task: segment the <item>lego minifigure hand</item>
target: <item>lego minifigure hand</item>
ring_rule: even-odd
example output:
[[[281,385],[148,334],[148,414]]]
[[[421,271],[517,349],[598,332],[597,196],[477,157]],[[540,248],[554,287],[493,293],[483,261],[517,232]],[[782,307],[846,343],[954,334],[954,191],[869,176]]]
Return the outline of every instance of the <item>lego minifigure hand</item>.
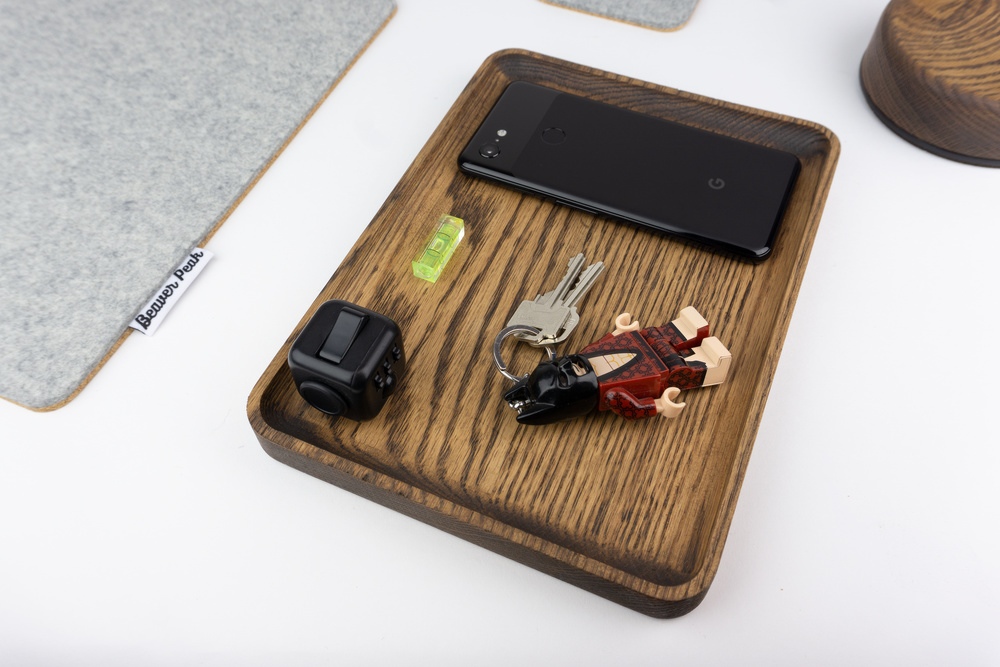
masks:
[[[640,329],[640,323],[631,321],[631,316],[628,312],[623,312],[614,319],[615,330],[611,333],[616,336],[628,331],[636,331]]]
[[[679,394],[681,390],[676,387],[668,387],[663,393],[660,398],[654,399],[657,411],[663,418],[674,418],[679,415],[682,410],[686,405],[686,403],[676,403],[673,401]]]

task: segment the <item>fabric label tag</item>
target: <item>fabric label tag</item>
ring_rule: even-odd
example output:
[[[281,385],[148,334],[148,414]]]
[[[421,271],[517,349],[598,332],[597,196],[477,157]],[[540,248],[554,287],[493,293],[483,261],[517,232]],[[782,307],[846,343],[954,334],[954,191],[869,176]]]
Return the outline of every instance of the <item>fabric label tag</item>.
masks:
[[[205,248],[197,248],[188,255],[167,281],[148,303],[138,313],[129,326],[147,335],[153,335],[168,313],[209,261],[213,258],[214,254]]]

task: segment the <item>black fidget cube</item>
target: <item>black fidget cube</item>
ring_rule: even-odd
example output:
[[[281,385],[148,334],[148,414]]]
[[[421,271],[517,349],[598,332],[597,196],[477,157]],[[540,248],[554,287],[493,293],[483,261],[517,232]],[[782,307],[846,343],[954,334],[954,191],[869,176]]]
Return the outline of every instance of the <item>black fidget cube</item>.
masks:
[[[394,321],[384,315],[342,300],[331,300],[321,305],[291,346],[288,356],[288,364],[299,393],[315,408],[333,416],[344,416],[357,421],[372,419],[380,412],[387,399],[397,387],[406,365],[400,329]]]

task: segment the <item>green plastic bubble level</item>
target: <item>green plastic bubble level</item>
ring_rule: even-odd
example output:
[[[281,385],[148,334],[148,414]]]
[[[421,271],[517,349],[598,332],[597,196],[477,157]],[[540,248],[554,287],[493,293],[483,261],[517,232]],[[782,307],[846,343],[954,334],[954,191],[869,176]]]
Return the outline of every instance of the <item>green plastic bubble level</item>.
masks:
[[[464,221],[459,218],[445,214],[440,218],[436,229],[412,263],[413,274],[417,277],[435,283],[464,236]]]

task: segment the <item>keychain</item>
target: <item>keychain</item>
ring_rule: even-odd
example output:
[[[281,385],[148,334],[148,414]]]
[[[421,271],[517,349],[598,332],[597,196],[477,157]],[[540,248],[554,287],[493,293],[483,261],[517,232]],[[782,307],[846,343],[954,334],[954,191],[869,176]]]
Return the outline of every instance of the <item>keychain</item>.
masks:
[[[510,373],[500,354],[501,343],[509,336],[537,333],[537,327],[518,325],[508,326],[498,334],[494,344],[494,361],[502,374],[517,384],[504,394],[504,399],[517,413],[517,421],[522,424],[541,425],[581,416],[595,410],[611,410],[627,420],[644,418],[659,414],[668,418],[676,417],[686,404],[673,402],[682,390],[720,384],[725,381],[732,359],[730,352],[717,338],[709,335],[709,325],[693,306],[682,309],[677,319],[665,325],[643,329],[624,312],[615,319],[615,330],[575,354],[560,357],[548,346],[549,359],[540,363],[529,375],[518,377]]]

